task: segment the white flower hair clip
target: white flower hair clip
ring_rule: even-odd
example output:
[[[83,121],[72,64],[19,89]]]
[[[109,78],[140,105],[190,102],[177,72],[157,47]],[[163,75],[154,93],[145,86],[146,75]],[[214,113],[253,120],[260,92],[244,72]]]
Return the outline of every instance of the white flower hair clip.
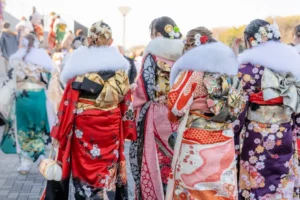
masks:
[[[252,47],[256,46],[259,44],[264,43],[272,39],[280,39],[281,34],[280,33],[278,25],[277,25],[275,21],[272,25],[268,25],[260,27],[258,33],[255,33],[254,36],[249,38],[249,41]]]
[[[178,26],[174,26],[174,28],[172,25],[168,24],[164,27],[165,32],[170,36],[170,39],[179,39],[181,35],[180,32],[180,30]]]

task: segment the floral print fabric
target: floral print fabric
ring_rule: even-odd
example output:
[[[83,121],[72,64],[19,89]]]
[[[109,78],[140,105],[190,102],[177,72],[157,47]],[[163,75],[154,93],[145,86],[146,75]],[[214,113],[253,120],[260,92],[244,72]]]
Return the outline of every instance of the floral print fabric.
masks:
[[[211,199],[218,199],[235,200],[237,196],[236,172],[233,130],[231,124],[242,110],[244,106],[243,92],[238,80],[234,80],[230,77],[214,73],[208,73],[196,71],[182,71],[179,74],[174,85],[170,91],[168,104],[170,111],[169,117],[174,119],[174,117],[180,118],[188,114],[187,124],[182,124],[185,128],[183,130],[179,129],[178,138],[182,133],[182,139],[178,148],[179,156],[173,158],[173,171],[170,177],[170,186],[167,195],[167,200],[194,199],[194,200]]]
[[[291,116],[273,115],[278,109],[282,111],[281,105],[277,105],[269,106],[259,105],[249,102],[245,108],[244,114],[240,116],[239,121],[241,125],[238,132],[242,133],[236,137],[240,137],[240,151],[239,194],[239,199],[259,200],[280,199],[284,200],[299,199],[295,183],[298,178],[298,163],[295,145],[294,123]],[[262,77],[266,68],[259,66],[255,66],[250,63],[240,66],[239,77],[243,81],[245,94],[248,98],[250,94],[261,92]],[[247,110],[251,111],[246,115]],[[272,114],[274,119],[270,119]]]
[[[167,186],[169,174],[171,171],[171,160],[173,155],[173,151],[168,144],[168,138],[172,133],[177,131],[177,122],[174,123],[170,122],[167,116],[168,111],[167,106],[167,95],[170,89],[169,80],[170,72],[173,62],[152,54],[148,54],[144,59],[143,65],[140,76],[137,82],[138,86],[134,93],[134,102],[133,106],[137,114],[137,129],[138,133],[137,141],[132,143],[130,150],[130,160],[132,173],[136,184],[135,199],[152,199],[163,200]]]

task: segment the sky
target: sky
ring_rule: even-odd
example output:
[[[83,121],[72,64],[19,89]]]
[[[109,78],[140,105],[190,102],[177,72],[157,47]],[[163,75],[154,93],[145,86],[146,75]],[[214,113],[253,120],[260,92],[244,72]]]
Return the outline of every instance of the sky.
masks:
[[[36,6],[37,10],[41,13],[46,15],[54,11],[67,19],[73,19],[89,27],[94,21],[103,20],[111,26],[113,32],[114,44],[118,45],[123,43],[123,17],[117,7],[124,6],[129,6],[131,9],[126,18],[126,47],[130,47],[136,45],[146,45],[150,39],[149,26],[152,20],[161,16],[168,16],[174,19],[183,34],[186,34],[189,30],[199,26],[205,26],[209,28],[237,26],[248,23],[252,20],[258,18],[264,18],[268,16],[277,16],[300,15],[300,0],[221,0],[128,0],[6,0],[6,11],[19,18],[23,15],[27,17],[31,14],[32,6]]]

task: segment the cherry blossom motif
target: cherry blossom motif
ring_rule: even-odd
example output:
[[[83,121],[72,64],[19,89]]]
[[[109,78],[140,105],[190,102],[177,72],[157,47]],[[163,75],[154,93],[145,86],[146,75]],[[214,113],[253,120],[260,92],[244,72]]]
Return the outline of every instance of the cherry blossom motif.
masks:
[[[263,161],[267,158],[266,157],[265,155],[261,155],[260,157],[259,155],[259,160],[262,161]]]
[[[98,148],[98,145],[93,145],[93,149],[89,151],[91,152],[89,153],[91,153],[93,157],[97,157],[100,156],[100,148]]]
[[[265,166],[263,162],[257,162],[256,164],[256,168],[259,170],[261,170],[265,168]]]
[[[83,132],[81,130],[77,129],[75,131],[76,138],[82,138],[83,134]]]
[[[272,185],[269,187],[270,191],[275,191],[276,187],[273,185]]]
[[[258,138],[257,137],[254,141],[255,144],[260,144],[261,142],[262,141]]]
[[[82,187],[84,190],[85,195],[89,198],[91,196],[92,192],[91,193],[91,188],[90,188],[85,185]]]
[[[275,145],[275,141],[270,139],[267,139],[266,143],[265,141],[264,143],[264,147],[268,150],[269,150],[273,149]]]

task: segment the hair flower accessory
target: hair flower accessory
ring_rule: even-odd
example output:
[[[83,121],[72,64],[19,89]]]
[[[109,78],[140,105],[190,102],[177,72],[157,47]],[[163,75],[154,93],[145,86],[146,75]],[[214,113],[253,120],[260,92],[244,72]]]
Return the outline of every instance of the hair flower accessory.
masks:
[[[249,41],[252,47],[256,46],[259,44],[264,43],[270,40],[275,39],[280,39],[280,33],[278,25],[275,23],[271,24],[273,25],[267,25],[259,28],[259,29],[258,33],[255,33],[254,36],[249,38]]]
[[[195,46],[199,46],[203,44],[207,43],[208,39],[209,40],[208,36],[204,36],[206,35],[202,36],[200,33],[196,33],[198,34],[195,34],[194,38],[195,40],[195,44],[194,42]]]
[[[169,35],[171,39],[179,39],[180,37],[180,28],[178,26],[174,26],[174,28],[172,25],[168,24],[164,27],[165,32]]]

